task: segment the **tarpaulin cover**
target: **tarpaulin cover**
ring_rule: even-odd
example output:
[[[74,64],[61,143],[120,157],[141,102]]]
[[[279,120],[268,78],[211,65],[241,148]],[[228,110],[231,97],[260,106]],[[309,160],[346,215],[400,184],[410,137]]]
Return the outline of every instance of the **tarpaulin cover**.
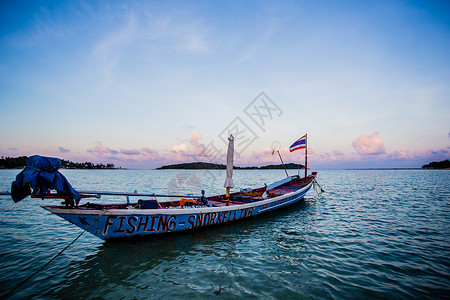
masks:
[[[63,194],[72,196],[78,206],[81,197],[78,192],[72,188],[72,187],[65,177],[58,171],[61,165],[61,160],[57,158],[38,156],[40,155],[29,156],[26,168],[16,176],[16,180],[12,183],[11,192],[12,199],[17,202],[25,198],[30,195],[32,191],[38,191],[43,200],[48,189],[53,189]]]

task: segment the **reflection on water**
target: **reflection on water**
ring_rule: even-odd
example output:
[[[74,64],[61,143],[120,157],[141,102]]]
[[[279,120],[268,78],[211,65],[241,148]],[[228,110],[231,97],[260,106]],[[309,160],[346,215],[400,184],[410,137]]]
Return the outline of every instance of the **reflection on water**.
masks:
[[[285,209],[274,214],[241,221],[223,226],[215,226],[194,231],[163,235],[151,240],[142,240],[107,242],[100,244],[94,254],[87,255],[85,260],[71,263],[65,271],[77,275],[68,280],[63,288],[56,286],[46,296],[54,295],[58,298],[66,298],[74,293],[82,298],[101,297],[105,292],[109,292],[108,296],[119,298],[132,292],[137,298],[172,297],[180,296],[187,297],[197,297],[198,293],[210,296],[216,293],[230,291],[237,288],[234,284],[241,281],[240,277],[247,277],[248,269],[253,267],[247,265],[236,265],[243,250],[247,252],[247,248],[254,248],[258,243],[258,238],[252,236],[257,228],[264,230],[266,224],[276,222],[277,218],[281,218],[291,212]],[[117,283],[121,287],[110,291],[112,282]],[[300,204],[295,206],[299,209],[305,208],[305,205]],[[287,243],[281,240],[275,243],[276,248],[278,243]],[[252,249],[254,256],[257,249]],[[259,260],[255,257],[255,264]]]
[[[33,279],[26,283],[13,298],[87,299],[116,298],[156,299],[160,298],[207,299],[218,296],[228,298],[366,298],[444,298],[450,293],[450,225],[450,171],[320,171],[318,181],[327,192],[320,198],[311,191],[303,202],[289,208],[235,223],[188,232],[164,235],[150,240],[132,240],[105,242],[87,233]],[[0,296],[31,274],[67,245],[82,231],[78,228],[40,208],[43,203],[58,203],[57,200],[42,201],[30,198],[16,204],[4,196],[0,201],[0,271]],[[173,178],[197,178],[196,182],[211,195],[223,191],[223,182],[202,171],[187,171],[189,176],[181,175],[175,171],[89,171],[65,170],[65,174],[77,189],[91,189],[89,182],[98,190],[130,191],[166,193]],[[236,170],[236,180],[241,187],[258,186],[284,176],[279,170],[255,171]],[[0,190],[5,190],[17,174],[16,170],[0,170]],[[111,197],[101,201],[114,201]]]

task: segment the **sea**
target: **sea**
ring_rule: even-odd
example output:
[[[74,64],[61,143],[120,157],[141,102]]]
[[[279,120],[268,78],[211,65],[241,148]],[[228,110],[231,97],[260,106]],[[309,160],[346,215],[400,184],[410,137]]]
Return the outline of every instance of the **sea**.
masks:
[[[15,204],[9,196],[0,196],[0,298],[17,299],[450,299],[450,170],[318,170],[317,180],[323,191],[311,189],[302,202],[272,213],[223,225],[138,240],[104,241],[88,233],[83,234],[72,244],[83,230],[41,208],[40,205],[57,204],[62,200],[27,198]],[[61,170],[75,189],[95,191],[115,191],[166,194],[199,194],[202,189],[206,191],[206,196],[224,193],[225,170]],[[264,186],[285,177],[284,170],[234,170],[235,191],[243,188]],[[21,170],[0,170],[0,191],[9,191],[11,183]],[[125,197],[102,197],[99,201],[104,203],[125,202]],[[293,176],[298,170],[288,170]]]

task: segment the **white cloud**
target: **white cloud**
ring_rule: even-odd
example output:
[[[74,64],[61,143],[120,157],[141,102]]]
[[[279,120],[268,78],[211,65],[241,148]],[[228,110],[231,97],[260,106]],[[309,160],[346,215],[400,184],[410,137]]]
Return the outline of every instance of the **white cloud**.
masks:
[[[112,74],[114,74],[115,69],[121,58],[124,54],[127,47],[135,40],[138,33],[138,24],[136,18],[133,14],[129,14],[125,22],[125,26],[122,22],[120,27],[107,33],[99,42],[94,45],[93,53],[101,70],[103,76],[108,84],[112,79]]]
[[[372,135],[363,134],[357,139],[352,142],[352,145],[356,151],[360,154],[373,155],[385,154],[386,153],[384,144],[381,138],[377,136],[380,134],[378,132],[374,132]]]
[[[196,31],[193,31],[188,34],[185,38],[185,42],[182,44],[184,49],[192,53],[207,53],[209,50],[205,39],[203,35]]]

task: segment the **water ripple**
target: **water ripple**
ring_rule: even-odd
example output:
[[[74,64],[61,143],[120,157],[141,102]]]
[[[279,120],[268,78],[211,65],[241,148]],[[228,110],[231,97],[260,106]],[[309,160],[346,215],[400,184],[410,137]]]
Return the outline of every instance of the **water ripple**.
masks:
[[[254,299],[331,299],[344,298],[447,299],[450,294],[450,171],[399,171],[320,171],[318,181],[327,192],[320,198],[310,191],[304,202],[286,209],[224,226],[213,227],[203,230],[163,236],[151,240],[137,241],[105,242],[86,234],[45,269],[21,288],[12,298],[82,299],[129,298],[131,294],[135,299],[208,299],[218,296],[227,299],[245,298]],[[42,200],[30,199],[15,204],[4,196],[0,201],[0,271],[0,296],[36,270],[73,240],[82,230],[39,208]],[[77,189],[122,190],[165,193],[173,189],[173,178],[197,178],[195,188],[205,188],[210,194],[221,192],[223,172],[187,171],[181,175],[174,171],[93,171],[65,170],[64,173]],[[235,181],[241,183],[239,187],[249,187],[271,182],[273,177],[284,176],[277,171],[237,171]],[[14,170],[0,170],[0,190],[7,190],[18,171]],[[179,190],[192,191],[193,186],[183,186]],[[115,199],[107,196],[103,201],[108,202]],[[59,203],[55,199],[44,203]]]

